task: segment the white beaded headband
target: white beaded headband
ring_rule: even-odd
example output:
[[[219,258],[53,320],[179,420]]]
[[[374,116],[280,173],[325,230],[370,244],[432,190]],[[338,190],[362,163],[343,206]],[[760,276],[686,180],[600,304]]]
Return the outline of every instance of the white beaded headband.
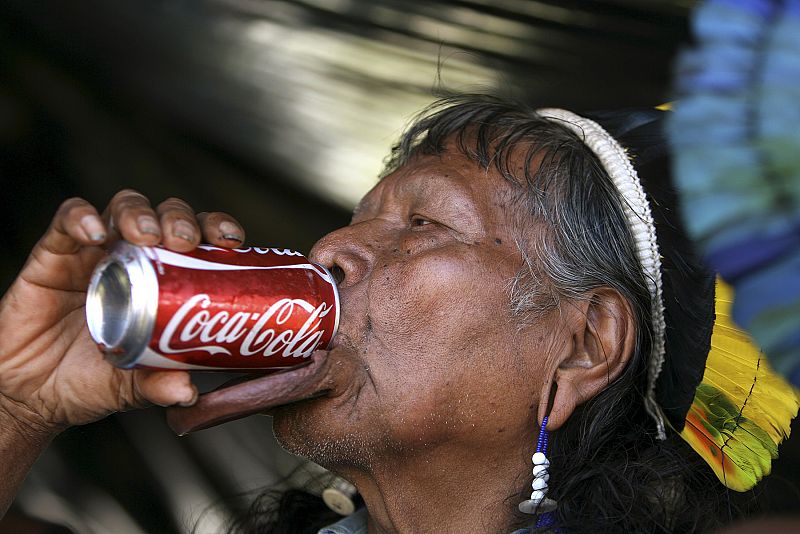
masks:
[[[665,326],[660,256],[656,239],[656,233],[649,203],[637,174],[624,149],[617,141],[597,123],[568,111],[554,108],[538,109],[538,114],[544,118],[561,124],[578,135],[587,146],[594,152],[611,178],[621,199],[625,216],[634,239],[638,258],[647,282],[652,302],[653,344],[648,366],[648,385],[645,400],[645,407],[656,422],[659,440],[666,439],[663,413],[655,398],[656,381],[661,371],[665,356]]]

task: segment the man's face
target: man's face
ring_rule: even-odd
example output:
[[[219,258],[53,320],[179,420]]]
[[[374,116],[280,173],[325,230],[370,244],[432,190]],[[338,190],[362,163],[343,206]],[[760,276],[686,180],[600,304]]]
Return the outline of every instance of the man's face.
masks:
[[[377,455],[390,452],[394,457],[443,446],[503,446],[503,442],[532,434],[541,380],[539,349],[552,342],[547,321],[522,330],[509,310],[508,286],[522,263],[512,232],[514,188],[494,171],[485,171],[455,149],[440,156],[420,157],[381,181],[360,203],[350,225],[326,236],[312,249],[311,259],[345,273],[340,288],[343,315],[335,349],[328,355],[335,361],[350,362],[346,378],[339,376],[331,395],[274,410],[274,429],[283,446],[329,467],[347,463],[367,468]]]

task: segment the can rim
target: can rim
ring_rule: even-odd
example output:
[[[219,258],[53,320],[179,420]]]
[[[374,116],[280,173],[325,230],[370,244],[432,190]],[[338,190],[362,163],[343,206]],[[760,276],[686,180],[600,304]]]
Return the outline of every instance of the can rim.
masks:
[[[94,271],[87,292],[86,311],[89,333],[96,343],[103,345],[102,349],[107,360],[117,367],[126,368],[133,367],[150,342],[155,323],[158,306],[158,281],[156,272],[147,252],[148,247],[140,247],[121,240],[110,251],[108,256],[99,262]],[[103,333],[102,317],[101,283],[108,268],[115,265],[120,267],[127,277],[130,301],[127,310],[129,314],[118,340],[110,345]]]

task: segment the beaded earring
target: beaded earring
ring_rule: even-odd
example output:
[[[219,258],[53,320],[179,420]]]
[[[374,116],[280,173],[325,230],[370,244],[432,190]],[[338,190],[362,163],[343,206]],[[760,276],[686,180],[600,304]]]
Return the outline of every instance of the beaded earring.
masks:
[[[552,516],[551,512],[556,509],[557,503],[553,500],[545,497],[548,490],[549,468],[550,463],[546,456],[548,445],[548,433],[546,429],[548,418],[545,415],[540,430],[536,450],[532,457],[533,466],[532,473],[534,477],[532,484],[532,491],[530,499],[521,502],[518,507],[520,512],[528,514],[540,514],[536,527],[552,525]]]
[[[348,481],[335,475],[328,484],[328,487],[323,490],[321,495],[324,502],[330,509],[343,516],[348,516],[354,513],[356,509],[355,501],[358,494],[356,487]]]

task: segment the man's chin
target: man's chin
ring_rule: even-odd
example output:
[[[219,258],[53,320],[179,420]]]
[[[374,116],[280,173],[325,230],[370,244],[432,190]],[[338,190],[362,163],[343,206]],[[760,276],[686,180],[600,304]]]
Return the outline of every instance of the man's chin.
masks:
[[[279,444],[289,452],[305,458],[326,468],[334,470],[344,467],[370,468],[374,457],[375,444],[362,429],[355,428],[343,422],[339,422],[329,414],[324,414],[328,399],[320,398],[306,400],[271,410],[270,414],[273,418],[273,432]]]

